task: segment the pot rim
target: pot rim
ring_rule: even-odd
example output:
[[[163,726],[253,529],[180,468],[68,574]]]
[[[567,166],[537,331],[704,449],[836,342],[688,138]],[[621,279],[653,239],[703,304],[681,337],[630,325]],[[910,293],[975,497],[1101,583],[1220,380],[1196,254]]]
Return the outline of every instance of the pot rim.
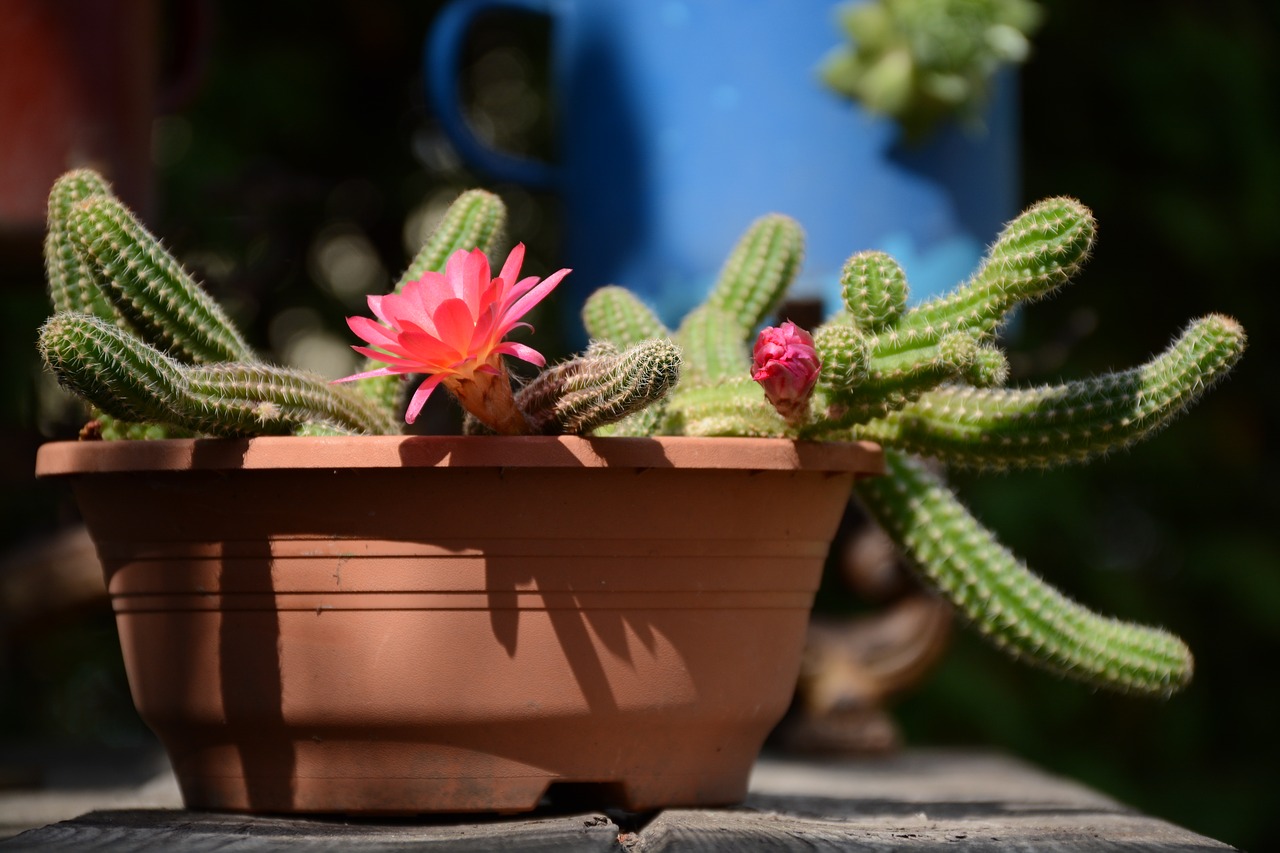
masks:
[[[883,451],[873,442],[809,442],[780,438],[706,437],[451,436],[425,435],[421,436],[360,436],[221,438],[49,442],[39,448],[36,461],[36,477],[53,477],[138,471],[153,472],[308,469],[465,468],[524,467],[551,468],[672,468],[695,469],[809,470],[870,476],[885,473]]]

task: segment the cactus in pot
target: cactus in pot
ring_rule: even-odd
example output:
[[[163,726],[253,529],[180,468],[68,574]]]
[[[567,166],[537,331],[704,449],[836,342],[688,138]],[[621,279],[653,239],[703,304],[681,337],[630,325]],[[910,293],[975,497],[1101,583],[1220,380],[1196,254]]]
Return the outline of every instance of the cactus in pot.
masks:
[[[1190,681],[1194,661],[1184,642],[1166,631],[1101,616],[1072,601],[1035,575],[964,507],[937,465],[989,470],[1083,463],[1148,437],[1177,416],[1229,371],[1245,349],[1245,332],[1233,318],[1213,314],[1195,321],[1162,353],[1140,367],[1075,382],[1027,388],[1007,388],[1008,361],[997,345],[995,333],[1013,308],[1044,298],[1069,281],[1089,255],[1096,234],[1092,213],[1072,198],[1051,198],[1031,207],[1007,225],[972,278],[949,293],[908,309],[908,284],[899,264],[882,252],[861,252],[848,259],[842,275],[843,308],[810,335],[787,324],[762,330],[753,352],[748,348],[755,329],[780,299],[800,263],[804,238],[798,224],[777,215],[758,220],[739,243],[707,301],[670,332],[627,290],[613,286],[595,292],[583,312],[591,336],[621,344],[666,333],[684,350],[686,376],[660,407],[609,427],[614,433],[773,436],[828,441],[868,439],[884,445],[888,474],[855,485],[857,495],[931,585],[940,590],[981,633],[1012,655],[1093,685],[1134,693],[1169,695]]]
[[[843,269],[843,308],[811,333],[787,323],[759,330],[777,308],[803,260],[804,234],[796,221],[774,213],[755,222],[732,252],[706,302],[670,330],[630,291],[615,285],[597,289],[582,310],[592,343],[583,354],[547,367],[540,353],[505,337],[566,273],[520,279],[520,245],[492,278],[486,256],[499,240],[506,214],[498,197],[477,190],[461,195],[390,295],[369,297],[371,317],[348,318],[368,361],[363,371],[336,381],[266,363],[252,351],[216,304],[90,171],[60,178],[51,195],[46,264],[55,313],[40,331],[40,351],[61,382],[95,407],[103,436],[129,436],[159,425],[171,435],[390,434],[413,420],[435,388],[443,385],[468,412],[467,430],[478,433],[790,437],[810,441],[873,440],[885,447],[888,475],[855,485],[856,493],[920,570],[984,634],[1009,653],[1095,685],[1141,693],[1170,695],[1190,679],[1193,659],[1183,642],[1163,630],[1110,620],[1076,604],[1035,576],[966,510],[935,464],[994,470],[1084,462],[1138,441],[1168,423],[1229,371],[1244,349],[1245,335],[1234,319],[1213,315],[1194,322],[1165,352],[1139,367],[1086,380],[1028,388],[1007,388],[1008,366],[995,334],[1011,310],[1050,295],[1078,272],[1092,248],[1095,228],[1091,213],[1072,198],[1048,198],[1009,223],[971,279],[944,295],[909,309],[907,280],[895,260],[879,251],[854,254]],[[528,382],[513,382],[505,370],[507,356],[545,367]],[[426,376],[406,401],[407,375]]]
[[[97,414],[92,432],[110,437],[185,435],[391,434],[401,431],[406,352],[393,343],[388,356],[386,331],[367,318],[351,318],[352,328],[366,331],[381,348],[356,347],[371,358],[364,371],[336,383],[312,373],[276,366],[258,358],[215,301],[115,196],[105,181],[91,170],[76,170],[61,177],[51,190],[45,251],[47,280],[55,313],[40,330],[38,347],[61,384],[88,402]],[[530,347],[501,339],[568,272],[516,282],[524,247],[516,246],[502,272],[509,280],[490,279],[486,255],[501,238],[507,212],[499,197],[476,189],[459,196],[401,278],[393,294],[369,299],[384,318],[395,307],[406,321],[400,341],[417,350],[439,348],[440,340],[424,342],[423,300],[430,292],[423,282],[458,281],[473,297],[473,317],[457,317],[458,298],[444,308],[452,324],[443,343],[466,342],[435,361],[408,362],[439,377],[450,356],[460,378],[444,382],[465,406],[495,430],[515,433],[584,431],[623,417],[664,395],[678,380],[681,353],[665,339],[644,342],[623,352],[595,350],[553,370],[573,382],[540,383],[541,393],[521,395],[524,409],[516,409],[500,356],[509,353],[541,365],[543,358]],[[426,396],[421,390],[409,404],[408,423],[412,422]],[[504,388],[496,402],[476,391]],[[368,380],[354,385],[339,384],[355,377]],[[499,306],[508,312],[504,318],[492,314]],[[497,306],[498,296],[510,298],[510,304]],[[629,373],[627,382],[618,381],[623,368]]]

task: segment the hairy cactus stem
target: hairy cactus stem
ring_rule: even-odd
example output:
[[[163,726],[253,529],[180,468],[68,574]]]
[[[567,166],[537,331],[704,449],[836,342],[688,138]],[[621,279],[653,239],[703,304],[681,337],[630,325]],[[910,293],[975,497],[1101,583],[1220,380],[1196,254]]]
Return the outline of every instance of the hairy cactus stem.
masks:
[[[704,305],[688,313],[676,333],[676,340],[686,355],[685,387],[716,383],[743,375],[749,368],[751,360],[744,330],[726,313],[709,305]]]
[[[950,465],[979,468],[1044,467],[1085,461],[1132,444],[1154,433],[1177,417],[1227,373],[1243,353],[1246,343],[1244,331],[1234,319],[1217,314],[1193,322],[1168,349],[1144,365],[1124,371],[1058,385],[1021,389],[976,389],[953,385],[929,391],[903,409],[865,427],[863,436],[906,450],[940,458]]]
[[[864,251],[851,256],[844,265],[841,277],[842,299],[848,319],[856,328],[870,332],[879,332],[894,323],[904,311],[908,296],[908,286],[904,272],[895,259],[881,251]]]
[[[1062,197],[1046,199],[1030,207],[1006,226],[972,278],[959,288],[916,307],[904,314],[885,343],[890,346],[909,346],[921,339],[934,339],[955,330],[965,329],[987,334],[995,330],[1014,306],[1042,298],[1067,282],[1083,264],[1091,251],[1096,231],[1096,224],[1091,212],[1077,200]]]
[[[96,172],[89,169],[77,169],[64,174],[53,185],[48,200],[47,231],[44,243],[45,273],[54,312],[79,311],[96,315],[103,319],[118,323],[124,321],[94,282],[94,269],[91,261],[75,239],[68,220],[71,209],[78,203],[95,196],[113,197],[110,185]]]
[[[623,287],[613,285],[599,288],[588,297],[582,310],[582,319],[588,335],[595,341],[606,341],[625,347],[650,339],[671,338],[671,333],[652,311],[635,294]]]
[[[543,371],[517,394],[517,401],[535,432],[546,434],[583,434],[618,421],[664,398],[680,379],[681,353],[678,347],[665,338],[640,342],[619,353],[612,347],[593,346],[586,354]]]
[[[1169,695],[1189,682],[1194,665],[1189,650],[1179,639],[1162,630],[1127,623],[1097,615],[1069,599],[1034,575],[961,505],[951,490],[923,462],[890,450],[886,454],[889,476],[860,482],[856,488],[872,512],[931,582],[940,588],[980,631],[1006,652],[1063,675],[1117,691]]]
[[[704,305],[716,311],[729,322],[743,340],[770,315],[777,306],[803,263],[805,238],[803,230],[795,220],[780,214],[769,214],[754,221],[735,246],[720,273]]]
[[[108,196],[93,196],[70,207],[67,218],[68,226],[92,263],[98,286],[131,327],[146,341],[183,362],[253,361],[253,352],[218,305],[120,201]]]

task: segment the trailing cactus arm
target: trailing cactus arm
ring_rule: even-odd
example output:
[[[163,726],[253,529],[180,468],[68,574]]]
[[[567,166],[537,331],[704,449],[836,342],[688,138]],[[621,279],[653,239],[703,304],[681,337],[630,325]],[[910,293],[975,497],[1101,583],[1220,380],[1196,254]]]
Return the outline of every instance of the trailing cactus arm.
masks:
[[[254,359],[253,352],[218,305],[146,228],[115,197],[93,196],[72,206],[68,214],[68,225],[92,262],[99,288],[142,339],[184,362],[209,362]]]
[[[1007,652],[1065,676],[1122,692],[1170,695],[1189,683],[1193,668],[1192,656],[1183,642],[1168,632],[1100,616],[1073,602],[1032,573],[965,509],[948,486],[921,461],[894,451],[886,451],[887,477],[864,480],[855,487],[867,506],[928,579],[942,590],[989,639]]]
[[[391,434],[399,431],[399,425],[391,412],[376,406],[347,386],[335,385],[317,374],[258,363],[225,363],[184,368],[183,372],[190,398],[217,412],[228,407],[249,407],[260,421],[289,424],[290,431],[303,423],[318,422],[338,431],[368,434]],[[207,431],[217,433],[218,427],[212,423]]]
[[[427,271],[442,272],[449,257],[456,251],[479,248],[488,255],[495,251],[504,234],[507,215],[506,207],[499,196],[485,190],[473,189],[460,194],[447,210],[444,217],[425,242],[401,277],[395,288],[398,292],[407,282],[420,278]]]
[[[1083,264],[1091,251],[1096,232],[1096,223],[1091,212],[1077,200],[1059,197],[1038,202],[1006,225],[975,274],[967,283],[904,314],[890,337],[908,347],[921,338],[934,339],[956,329],[970,329],[984,334],[993,331],[1014,306],[1042,298],[1067,282]]]
[[[1085,461],[1143,440],[1173,420],[1230,371],[1247,346],[1244,330],[1232,317],[1211,315],[1193,322],[1169,348],[1145,365],[1126,371],[1061,385],[1027,389],[979,389],[952,385],[931,390],[899,411],[866,425],[859,435],[904,450],[938,458],[952,466],[989,468],[1044,467]]]
[[[769,214],[754,221],[737,243],[722,268],[705,304],[726,316],[740,332],[743,339],[775,310],[803,263],[805,244],[804,231],[795,220],[780,214]]]
[[[611,342],[619,346],[626,347],[648,339],[669,338],[671,333],[652,311],[635,294],[623,287],[612,285],[597,289],[587,299],[582,311],[583,322],[588,334],[595,340]]]
[[[497,194],[477,189],[464,192],[452,202],[441,221],[433,231],[396,284],[395,291],[400,291],[407,282],[421,278],[427,271],[443,272],[450,256],[457,251],[479,248],[488,255],[492,254],[504,234],[507,214],[505,205]],[[402,408],[402,398],[409,385],[398,376],[379,376],[356,384],[356,392],[386,411],[397,412]],[[365,372],[384,365],[367,358],[358,372]]]
[[[516,401],[535,432],[546,434],[584,434],[627,417],[661,400],[680,381],[681,353],[678,347],[667,339],[654,339],[636,344],[621,352],[612,347],[593,347],[584,355],[544,370],[518,393]]]
[[[183,381],[180,366],[175,360],[142,342],[128,332],[97,316],[76,312],[61,312],[50,318],[40,330],[38,344],[42,357],[58,378],[60,384],[112,418],[129,423],[176,423],[168,402],[181,396]]]
[[[67,219],[73,206],[93,196],[112,197],[112,192],[106,181],[94,170],[80,169],[63,174],[53,185],[48,201],[47,231],[44,243],[44,262],[49,295],[55,312],[78,311],[92,314],[113,322],[123,322],[122,318],[94,282],[94,271],[90,258],[75,238]]]
[[[41,330],[39,344],[42,355],[64,385],[109,416],[126,422],[170,424],[196,433],[223,436],[287,434],[306,422],[319,421],[350,432],[391,432],[395,427],[388,416],[344,388],[335,387],[319,376],[256,363],[186,366],[109,322],[87,314],[68,312],[54,315]]]

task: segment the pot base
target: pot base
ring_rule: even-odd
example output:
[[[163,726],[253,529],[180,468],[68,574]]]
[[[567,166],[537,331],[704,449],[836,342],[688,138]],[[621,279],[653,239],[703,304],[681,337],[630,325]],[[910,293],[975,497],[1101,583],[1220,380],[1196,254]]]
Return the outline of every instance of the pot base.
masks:
[[[202,810],[262,813],[342,813],[356,815],[408,816],[427,813],[522,813],[551,802],[642,812],[673,806],[721,806],[739,803],[745,797],[752,761],[721,761],[719,766],[698,754],[697,766],[670,768],[650,766],[623,770],[613,779],[591,774],[588,766],[554,772],[492,755],[433,744],[385,743],[373,749],[362,743],[298,744],[294,773],[282,773],[279,763],[254,775],[252,758],[241,760],[241,746],[216,747],[185,759],[176,771],[186,807]],[[270,757],[275,763],[289,758],[278,754]]]

